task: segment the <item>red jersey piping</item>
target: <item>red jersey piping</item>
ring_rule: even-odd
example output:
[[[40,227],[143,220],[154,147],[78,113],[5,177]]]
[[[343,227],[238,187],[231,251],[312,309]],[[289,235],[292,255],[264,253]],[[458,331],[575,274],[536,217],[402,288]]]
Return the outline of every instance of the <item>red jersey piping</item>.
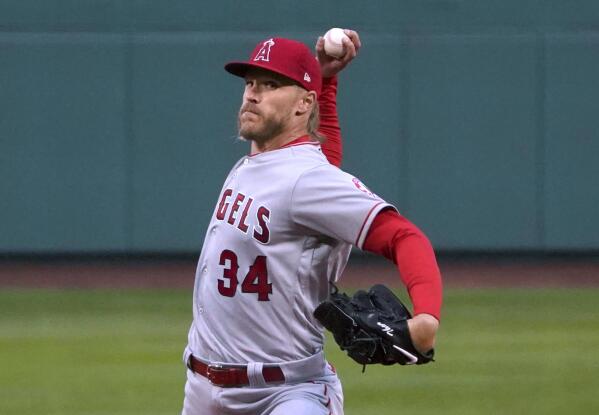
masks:
[[[269,150],[270,151],[277,150],[285,148],[290,147],[301,145],[315,145],[319,147],[320,143],[313,140],[312,139],[309,135],[304,135],[282,146],[275,149]],[[248,157],[252,157],[259,154],[264,154],[262,153],[251,153]]]
[[[364,220],[357,237],[355,245],[356,246],[360,247],[359,242],[365,226],[373,212],[378,206],[386,202],[380,202],[376,203],[370,210]]]

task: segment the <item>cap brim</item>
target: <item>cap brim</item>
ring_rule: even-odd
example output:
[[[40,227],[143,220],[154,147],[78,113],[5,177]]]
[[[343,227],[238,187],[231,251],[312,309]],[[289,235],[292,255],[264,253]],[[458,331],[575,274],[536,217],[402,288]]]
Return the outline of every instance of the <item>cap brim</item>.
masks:
[[[262,65],[259,63],[237,62],[230,62],[225,65],[225,70],[234,75],[241,77],[245,77],[247,71],[251,68],[258,68],[266,70],[286,77],[292,79],[286,74],[280,71],[273,70],[272,67],[266,65]]]
[[[226,71],[236,76],[241,77],[245,77],[245,76],[247,72],[250,67],[255,66],[250,64],[246,62],[230,62],[225,65],[224,68]]]
[[[271,67],[266,65],[262,65],[259,63],[237,62],[230,62],[225,65],[224,68],[227,72],[239,77],[245,77],[247,73],[250,68],[257,68],[265,70],[282,76],[288,79],[295,84],[307,90],[307,88],[284,72],[275,70]]]

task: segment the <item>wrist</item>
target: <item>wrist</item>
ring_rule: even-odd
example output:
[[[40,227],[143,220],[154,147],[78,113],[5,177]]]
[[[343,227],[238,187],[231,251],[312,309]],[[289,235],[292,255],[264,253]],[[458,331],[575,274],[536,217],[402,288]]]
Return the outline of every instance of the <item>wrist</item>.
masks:
[[[338,81],[338,79],[337,74],[335,74],[331,76],[323,76],[322,79],[322,86],[337,85]]]
[[[411,319],[407,321],[411,339],[414,347],[422,353],[424,353],[434,348],[436,335],[439,327],[439,321],[432,315],[423,313],[415,316]]]

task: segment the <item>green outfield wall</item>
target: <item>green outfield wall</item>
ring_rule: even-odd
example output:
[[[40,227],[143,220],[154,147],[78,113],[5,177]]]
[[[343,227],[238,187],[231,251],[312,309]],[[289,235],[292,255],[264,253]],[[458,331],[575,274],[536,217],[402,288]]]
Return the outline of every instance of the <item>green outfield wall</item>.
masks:
[[[0,0],[0,253],[198,252],[223,179],[236,159],[245,153],[248,146],[236,141],[236,113],[241,99],[242,83],[222,70],[224,62],[246,57],[257,41],[275,35],[296,37],[312,45],[317,36],[333,25],[358,29],[364,44],[359,57],[340,77],[338,103],[345,145],[344,169],[361,178],[373,191],[392,202],[428,234],[438,250],[598,250],[599,246],[599,1],[500,1],[466,0],[378,1],[232,1]]]

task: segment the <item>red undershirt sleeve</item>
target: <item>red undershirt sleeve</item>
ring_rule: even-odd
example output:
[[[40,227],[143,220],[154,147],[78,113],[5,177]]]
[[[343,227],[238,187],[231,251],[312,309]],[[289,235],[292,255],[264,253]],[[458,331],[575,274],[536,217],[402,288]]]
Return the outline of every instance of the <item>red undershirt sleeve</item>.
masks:
[[[320,116],[320,123],[318,132],[326,138],[321,147],[323,152],[330,163],[338,167],[342,164],[342,146],[341,129],[340,129],[336,103],[337,87],[338,83],[336,75],[330,78],[323,78],[322,83],[322,90],[318,99]]]
[[[414,308],[414,315],[425,313],[432,315],[439,320],[442,302],[442,284],[441,277],[433,249],[427,237],[413,224],[393,210],[387,209],[378,214],[370,227],[363,246],[364,250],[384,256],[392,261],[397,265],[401,279],[406,286]]]

